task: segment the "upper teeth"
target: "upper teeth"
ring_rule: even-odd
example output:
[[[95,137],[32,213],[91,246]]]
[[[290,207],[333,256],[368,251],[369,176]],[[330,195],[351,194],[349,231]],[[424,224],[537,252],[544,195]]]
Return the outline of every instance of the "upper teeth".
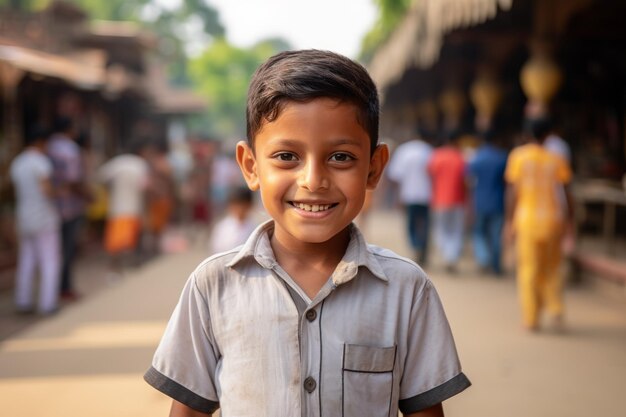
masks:
[[[306,211],[310,211],[315,212],[327,210],[332,206],[330,205],[307,204],[301,203],[294,203],[294,205],[298,208]]]

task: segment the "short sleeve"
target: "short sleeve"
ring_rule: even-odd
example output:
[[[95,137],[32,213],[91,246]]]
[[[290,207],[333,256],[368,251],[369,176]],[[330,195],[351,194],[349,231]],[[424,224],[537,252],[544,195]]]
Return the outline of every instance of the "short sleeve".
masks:
[[[206,300],[200,292],[197,285],[196,276],[192,275],[188,281],[177,305],[167,326],[166,330],[154,356],[152,365],[143,378],[153,387],[176,400],[198,411],[211,414],[219,407],[215,376],[218,363],[219,353],[215,345],[211,329],[209,310]]]
[[[437,404],[459,393],[472,384],[462,372],[451,330],[439,298],[431,282],[427,281],[413,306],[410,317],[407,353],[404,365],[404,370],[400,384],[400,395],[399,408],[405,414],[417,412]]]

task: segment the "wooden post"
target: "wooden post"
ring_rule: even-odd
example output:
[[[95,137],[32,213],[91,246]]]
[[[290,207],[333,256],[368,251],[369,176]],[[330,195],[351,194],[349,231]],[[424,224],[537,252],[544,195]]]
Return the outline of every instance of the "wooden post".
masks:
[[[0,87],[2,90],[2,103],[5,110],[3,115],[2,126],[3,137],[0,138],[0,174],[0,190],[4,189],[8,184],[8,175],[4,175],[11,160],[21,147],[20,132],[20,112],[18,106],[18,101],[17,90],[19,82],[24,74],[23,71],[8,64],[0,62]]]

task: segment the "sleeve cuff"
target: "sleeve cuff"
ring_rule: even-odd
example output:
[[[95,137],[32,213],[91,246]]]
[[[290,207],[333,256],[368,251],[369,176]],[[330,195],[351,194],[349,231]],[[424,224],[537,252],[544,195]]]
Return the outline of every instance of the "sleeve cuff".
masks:
[[[468,388],[471,384],[468,378],[462,373],[461,373],[444,383],[430,390],[407,399],[399,400],[399,409],[404,414],[414,413],[436,405]]]
[[[153,366],[144,374],[144,380],[153,387],[163,393],[197,411],[209,414],[214,413],[219,407],[219,402],[212,401],[204,398],[196,394],[180,384],[172,380],[158,371]]]

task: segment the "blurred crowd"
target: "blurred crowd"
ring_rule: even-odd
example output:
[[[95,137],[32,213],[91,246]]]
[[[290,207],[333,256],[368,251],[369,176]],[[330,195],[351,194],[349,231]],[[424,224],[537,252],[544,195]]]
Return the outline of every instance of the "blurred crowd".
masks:
[[[19,246],[15,285],[15,306],[18,313],[52,314],[58,310],[61,303],[77,300],[81,295],[75,286],[74,269],[77,258],[91,248],[102,249],[108,258],[108,267],[105,279],[113,281],[121,278],[127,268],[137,266],[161,253],[185,251],[190,244],[200,244],[212,253],[242,243],[256,225],[252,218],[253,195],[246,187],[234,158],[234,150],[227,149],[224,143],[205,139],[193,139],[174,147],[163,141],[147,136],[130,141],[112,158],[104,160],[90,148],[89,137],[79,132],[71,119],[59,116],[50,130],[42,126],[31,126],[26,135],[23,149],[12,161],[10,172],[16,199],[16,224]],[[220,237],[211,236],[211,230],[216,230]]]
[[[570,164],[571,152],[566,141],[562,139],[546,114],[526,119],[523,131],[514,146],[493,127],[476,134],[452,130],[440,135],[421,129],[409,140],[398,145],[392,156],[386,175],[396,187],[397,200],[404,208],[406,216],[406,232],[416,260],[424,268],[428,267],[430,255],[429,241],[432,241],[447,274],[456,274],[466,241],[470,239],[476,269],[479,273],[503,277],[503,252],[514,253],[519,296],[524,327],[530,330],[538,329],[541,311],[544,307],[551,315],[556,328],[563,322],[561,257],[573,249],[573,205],[568,186],[572,176]]]

